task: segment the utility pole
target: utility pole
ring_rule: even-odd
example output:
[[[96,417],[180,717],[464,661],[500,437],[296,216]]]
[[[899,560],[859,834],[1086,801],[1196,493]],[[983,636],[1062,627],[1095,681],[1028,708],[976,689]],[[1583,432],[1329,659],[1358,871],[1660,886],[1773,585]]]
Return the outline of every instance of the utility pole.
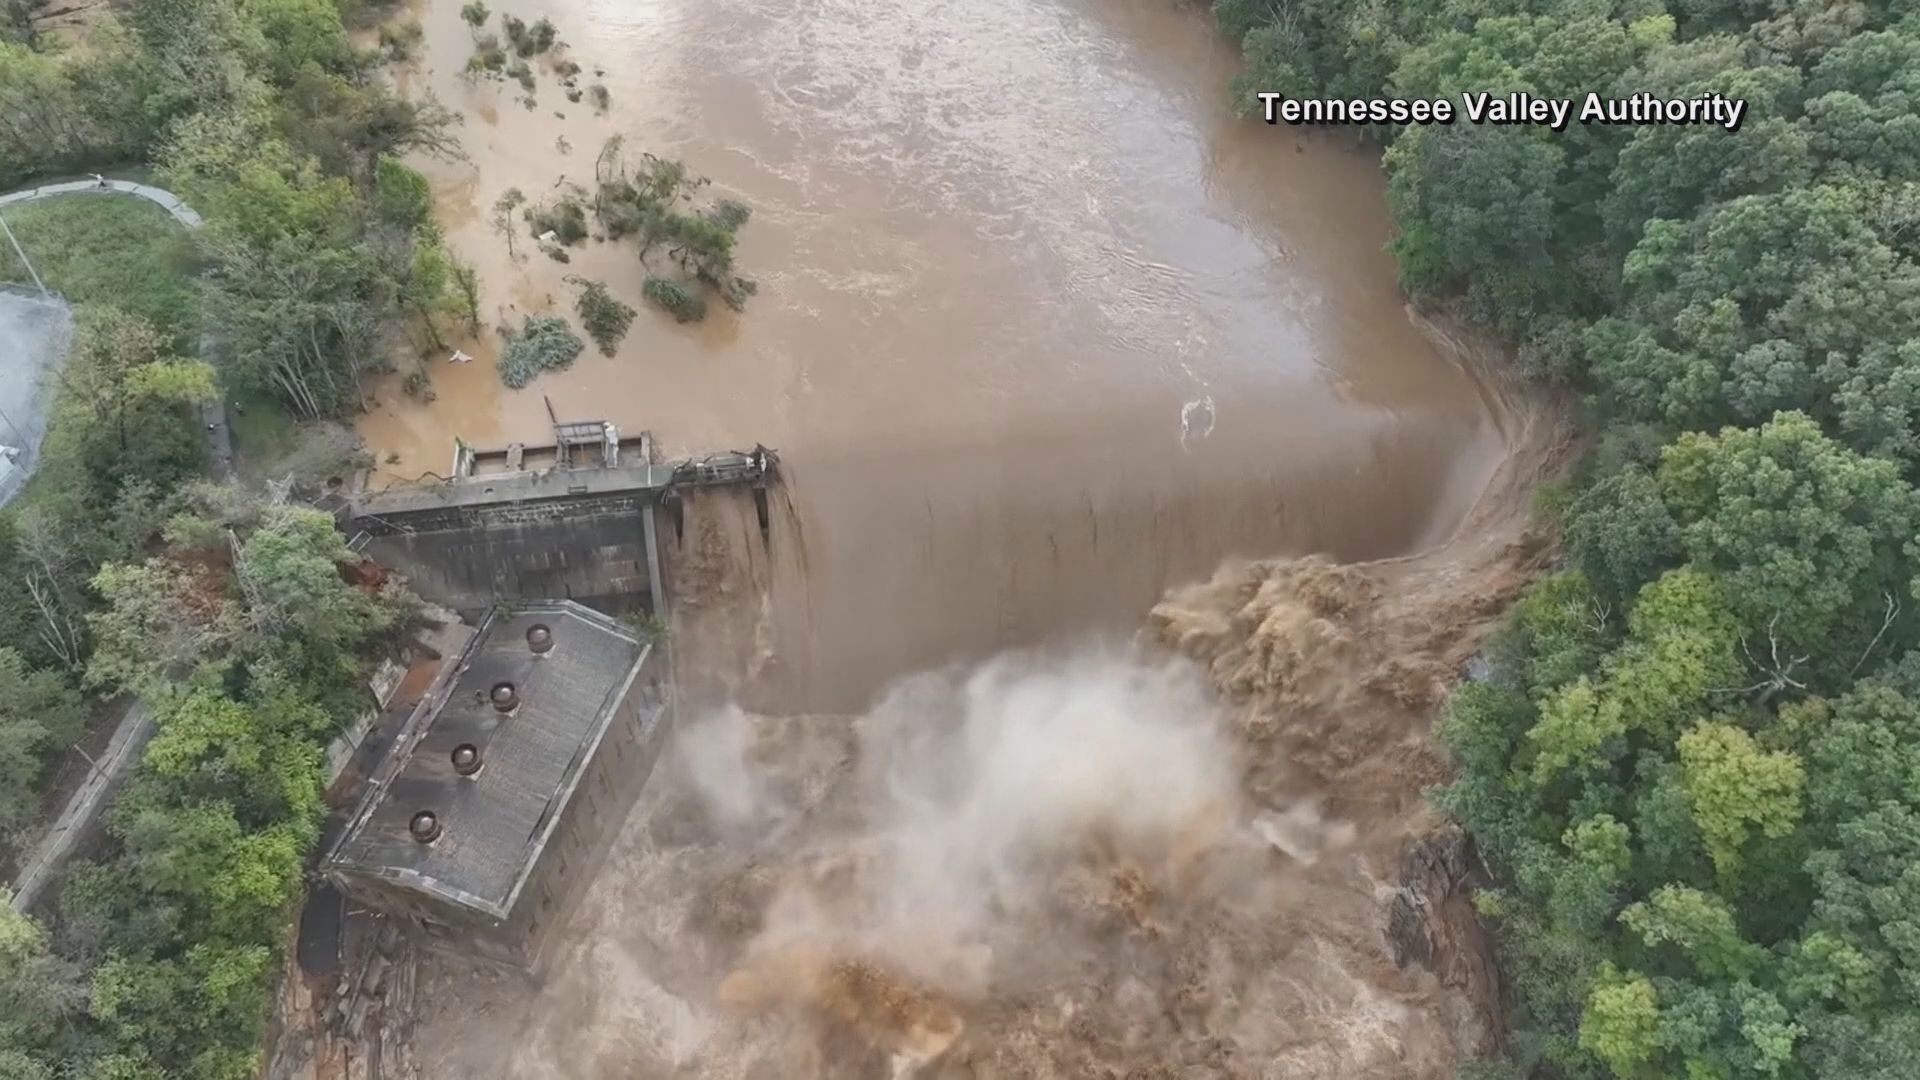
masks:
[[[38,288],[44,297],[48,295],[48,291],[6,222],[0,216],[0,231],[4,231],[9,241]]]

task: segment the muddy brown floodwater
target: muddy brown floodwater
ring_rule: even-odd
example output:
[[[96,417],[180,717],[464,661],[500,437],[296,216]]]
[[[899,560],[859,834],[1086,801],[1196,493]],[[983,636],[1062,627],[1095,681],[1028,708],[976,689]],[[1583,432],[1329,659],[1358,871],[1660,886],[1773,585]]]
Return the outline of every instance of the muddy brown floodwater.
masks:
[[[1488,1043],[1496,999],[1450,856],[1427,858],[1410,893],[1407,853],[1434,826],[1420,791],[1447,773],[1427,731],[1448,682],[1549,545],[1526,526],[1526,491],[1556,459],[1552,419],[1411,320],[1395,285],[1377,159],[1355,149],[1236,119],[1225,91],[1237,61],[1200,6],[1171,0],[571,0],[499,5],[517,16],[553,18],[569,57],[609,87],[610,111],[567,103],[546,60],[531,108],[516,84],[462,79],[472,40],[453,0],[432,0],[424,55],[400,80],[464,113],[467,162],[427,162],[451,245],[481,268],[489,322],[570,306],[569,273],[602,280],[637,306],[642,271],[630,246],[587,243],[568,264],[508,256],[484,209],[511,186],[538,200],[566,181],[588,185],[603,141],[679,158],[753,209],[737,257],[761,287],[745,312],[685,328],[645,310],[614,358],[596,352],[516,393],[499,385],[492,336],[467,346],[479,363],[429,365],[437,399],[418,403],[389,383],[360,427],[389,481],[445,469],[455,433],[482,444],[541,437],[548,412],[651,430],[668,454],[769,444],[785,469],[766,542],[737,496],[693,495],[673,556],[675,653],[684,703],[675,737],[538,985],[436,958],[425,972],[415,1056],[426,1076],[451,1078],[1246,1077],[1438,1079]]]
[[[452,246],[480,266],[489,323],[571,303],[566,274],[602,279],[636,306],[642,274],[631,244],[587,244],[565,267],[538,254],[512,263],[485,210],[509,186],[539,200],[564,180],[589,185],[603,140],[678,158],[751,207],[738,262],[762,287],[745,312],[686,328],[646,310],[613,359],[589,347],[576,366],[515,393],[499,385],[490,332],[471,365],[429,364],[438,400],[421,405],[388,384],[360,428],[388,479],[445,470],[455,433],[482,444],[543,436],[548,397],[562,419],[602,418],[651,431],[670,454],[767,444],[782,452],[792,507],[771,550],[773,592],[756,647],[780,709],[858,709],[891,676],[1080,629],[1130,627],[1167,586],[1207,576],[1225,558],[1323,551],[1347,560],[1403,553],[1448,535],[1499,459],[1503,439],[1476,382],[1434,348],[1405,316],[1390,260],[1378,160],[1359,150],[1235,118],[1226,88],[1237,61],[1201,7],[1170,0],[565,0],[495,5],[526,18],[552,17],[587,86],[604,69],[611,111],[570,103],[544,66],[529,110],[516,83],[462,78],[472,39],[452,1],[421,7],[428,48],[401,82],[462,112],[466,163],[427,162]]]

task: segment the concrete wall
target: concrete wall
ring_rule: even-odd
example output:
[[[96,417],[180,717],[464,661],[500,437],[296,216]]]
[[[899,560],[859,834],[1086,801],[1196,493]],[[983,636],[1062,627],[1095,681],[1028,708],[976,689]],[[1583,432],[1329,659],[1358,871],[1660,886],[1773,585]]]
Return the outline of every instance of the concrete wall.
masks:
[[[477,506],[439,507],[355,520],[355,527],[370,534],[365,554],[406,576],[414,591],[429,600],[471,615],[503,599],[568,598],[614,615],[652,609],[643,511],[652,492],[624,492],[615,494],[578,495]]]
[[[26,913],[56,878],[83,840],[93,835],[111,798],[139,761],[158,724],[151,709],[142,699],[131,699],[105,751],[64,806],[59,816],[27,855],[13,884],[12,908]]]
[[[526,965],[537,972],[560,936],[558,932],[605,860],[656,763],[673,720],[665,645],[659,644],[649,654],[576,789],[564,815],[516,904],[509,925],[510,935],[525,941]]]
[[[502,923],[429,894],[393,883],[358,875],[340,875],[335,882],[347,895],[349,906],[365,906],[379,910],[398,920],[419,944],[467,959],[480,959],[518,970],[526,966],[525,938]]]

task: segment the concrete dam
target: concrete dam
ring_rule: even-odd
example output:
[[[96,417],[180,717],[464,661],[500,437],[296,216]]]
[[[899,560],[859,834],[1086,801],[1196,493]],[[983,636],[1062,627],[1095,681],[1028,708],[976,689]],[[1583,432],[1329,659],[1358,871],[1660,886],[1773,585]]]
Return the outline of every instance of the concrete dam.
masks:
[[[650,436],[622,437],[610,423],[555,423],[553,443],[482,450],[457,442],[451,477],[359,493],[347,506],[345,527],[354,549],[404,576],[417,595],[472,618],[501,601],[568,599],[611,615],[664,614],[670,595],[670,575],[661,562],[659,528],[675,528],[680,516],[679,492],[693,487],[742,486],[752,489],[763,532],[766,527],[766,487],[777,475],[777,455],[763,447],[665,463],[653,462]]]
[[[376,948],[366,918],[357,924],[343,897],[375,923],[397,927],[417,944],[538,976],[547,943],[591,880],[645,784],[673,723],[677,697],[667,640],[631,616],[665,616],[671,597],[660,528],[675,529],[683,490],[743,486],[752,491],[765,536],[766,485],[776,476],[777,458],[765,448],[657,463],[647,433],[625,438],[610,422],[556,422],[551,442],[481,450],[457,439],[449,476],[354,495],[339,514],[353,550],[404,577],[414,594],[460,617],[432,620],[440,631],[465,636],[457,654],[424,640],[411,645],[408,678],[432,672],[431,682],[372,713],[335,804],[355,808],[330,818],[324,871],[332,889],[303,913],[301,963],[308,973],[329,973]]]

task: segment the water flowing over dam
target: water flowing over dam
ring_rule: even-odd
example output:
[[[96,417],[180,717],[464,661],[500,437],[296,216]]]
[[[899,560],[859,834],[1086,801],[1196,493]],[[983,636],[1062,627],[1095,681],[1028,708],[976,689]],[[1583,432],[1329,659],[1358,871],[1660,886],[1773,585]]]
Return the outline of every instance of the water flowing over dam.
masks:
[[[1238,118],[1226,89],[1238,62],[1202,7],[1163,0],[557,1],[513,14],[554,20],[568,58],[609,88],[609,108],[567,103],[545,67],[530,105],[515,84],[461,77],[474,37],[451,0],[422,6],[427,46],[401,83],[463,113],[466,161],[426,162],[450,245],[481,268],[485,321],[572,310],[568,274],[600,281],[638,307],[643,270],[629,245],[586,242],[566,266],[506,250],[486,210],[511,186],[536,198],[567,182],[589,185],[604,141],[681,160],[752,210],[736,260],[761,286],[746,309],[685,327],[646,309],[612,357],[592,353],[517,393],[499,384],[493,335],[462,344],[476,363],[431,365],[432,401],[386,386],[360,427],[387,483],[443,468],[456,435],[493,447],[539,439],[556,413],[654,433],[662,461],[758,443],[779,450],[780,478],[757,502],[738,489],[691,490],[651,534],[670,580],[680,727],[539,987],[440,965],[424,971],[415,1060],[430,1077],[1119,1076],[1443,1077],[1491,1031],[1489,975],[1435,950],[1460,908],[1443,881],[1396,919],[1422,945],[1388,945],[1388,910],[1431,819],[1419,792],[1447,769],[1425,730],[1445,686],[1542,548],[1521,522],[1551,427],[1482,370],[1477,354],[1409,315],[1396,285],[1378,159],[1362,148]]]
[[[1224,558],[1324,551],[1346,559],[1399,554],[1447,536],[1498,460],[1502,441],[1481,389],[1408,321],[1394,280],[1377,159],[1353,148],[1238,119],[1226,90],[1236,59],[1203,12],[1163,0],[840,4],[823,0],[605,5],[565,0],[520,14],[551,16],[572,60],[604,74],[611,111],[566,102],[548,73],[528,110],[513,85],[460,77],[473,40],[453,3],[424,9],[428,50],[404,82],[461,111],[467,162],[428,162],[452,244],[481,267],[487,320],[517,323],[521,311],[570,309],[569,273],[602,281],[637,304],[642,271],[629,245],[589,243],[564,267],[537,254],[512,262],[484,210],[509,186],[539,198],[564,179],[588,185],[603,141],[679,158],[754,209],[737,260],[763,286],[746,313],[683,328],[655,314],[640,319],[614,358],[590,353],[524,392],[500,386],[487,334],[472,364],[431,366],[437,401],[416,403],[394,389],[360,428],[391,477],[442,469],[455,435],[494,446],[543,434],[548,410],[654,431],[665,458],[760,442],[781,450],[799,541],[775,546],[765,640],[778,658],[780,708],[854,709],[898,673],[1079,630],[1129,628],[1167,586],[1207,576]]]

